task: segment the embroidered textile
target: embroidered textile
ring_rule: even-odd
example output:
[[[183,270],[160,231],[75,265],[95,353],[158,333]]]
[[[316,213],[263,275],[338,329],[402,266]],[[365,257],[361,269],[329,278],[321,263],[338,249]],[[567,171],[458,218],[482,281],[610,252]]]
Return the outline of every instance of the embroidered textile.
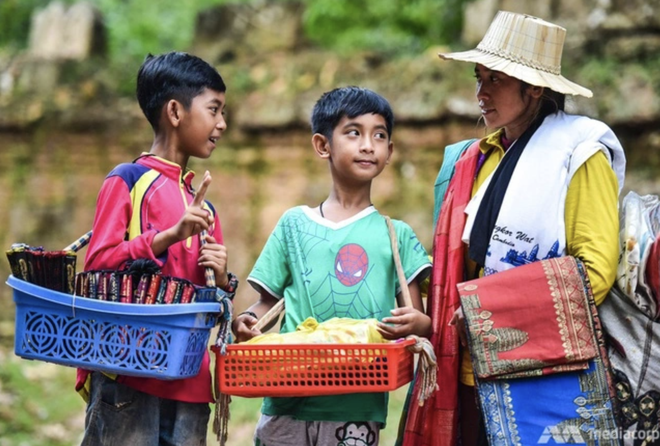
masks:
[[[478,378],[484,379],[510,376],[518,372],[523,376],[530,376],[587,368],[586,360],[596,357],[597,352],[591,319],[583,282],[576,272],[576,262],[569,256],[559,260],[536,262],[516,272],[516,281],[514,286],[497,274],[457,285],[470,334],[470,346],[475,372]],[[549,297],[541,303],[537,298],[542,293]]]
[[[477,388],[490,446],[499,446],[565,443],[580,443],[590,445],[618,445],[617,429],[611,400],[612,388],[608,373],[609,368],[602,331],[585,269],[582,263],[571,257],[561,257],[539,262],[461,284],[460,288],[465,313],[473,313],[469,306],[478,300],[492,304],[494,297],[515,302],[521,305],[499,304],[488,308],[492,312],[486,320],[493,321],[490,332],[504,326],[515,331],[515,336],[509,336],[505,347],[514,347],[501,353],[488,364],[478,364],[482,368],[503,371],[499,379],[477,379]],[[568,357],[588,359],[586,370],[570,371],[552,370],[556,373],[545,375],[554,364],[564,364]],[[531,376],[512,379],[506,376],[510,363],[522,358],[527,360],[519,370]],[[535,332],[548,334],[546,342],[556,346],[557,339],[564,358],[549,358],[552,347],[546,350]],[[467,326],[471,345],[482,338],[483,322],[471,323]],[[525,319],[530,316],[524,309],[531,309],[547,315],[555,313],[557,317],[538,318],[532,328]],[[480,363],[478,351],[490,348],[482,346],[472,350],[474,365]],[[543,371],[526,368],[533,363]],[[567,327],[580,319],[585,322],[572,327]],[[573,311],[583,314],[579,316],[566,316]],[[508,355],[502,364],[498,365],[504,354]],[[561,310],[562,304],[570,307]],[[481,343],[492,341],[488,338]]]

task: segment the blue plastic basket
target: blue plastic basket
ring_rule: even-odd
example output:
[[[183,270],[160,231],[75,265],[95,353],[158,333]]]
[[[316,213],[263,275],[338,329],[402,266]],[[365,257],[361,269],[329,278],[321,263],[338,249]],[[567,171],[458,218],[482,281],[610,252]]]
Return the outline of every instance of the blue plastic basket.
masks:
[[[220,308],[219,303],[196,303],[161,305],[130,304],[92,300],[50,290],[10,276],[7,283],[13,290],[13,296],[16,307],[15,354],[23,358],[46,361],[62,365],[125,375],[165,379],[178,379],[194,376],[198,373],[208,345],[210,331],[215,324]]]

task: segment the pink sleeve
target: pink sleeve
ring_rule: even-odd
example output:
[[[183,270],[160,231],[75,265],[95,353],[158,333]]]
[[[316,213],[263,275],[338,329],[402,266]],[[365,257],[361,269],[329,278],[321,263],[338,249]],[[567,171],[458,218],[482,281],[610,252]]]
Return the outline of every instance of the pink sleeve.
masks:
[[[217,211],[218,210],[214,208],[214,223],[213,230],[208,232],[212,236],[213,236],[218,244],[224,244],[222,230],[219,218]]]
[[[149,230],[129,241],[126,240],[127,230],[133,211],[130,193],[126,184],[120,176],[111,176],[105,180],[98,197],[93,226],[93,234],[86,254],[85,265],[85,270],[110,269],[120,269],[127,261],[142,258],[147,258],[156,261],[161,267],[164,262],[162,258],[156,258],[151,247],[153,239],[158,232],[154,230]]]

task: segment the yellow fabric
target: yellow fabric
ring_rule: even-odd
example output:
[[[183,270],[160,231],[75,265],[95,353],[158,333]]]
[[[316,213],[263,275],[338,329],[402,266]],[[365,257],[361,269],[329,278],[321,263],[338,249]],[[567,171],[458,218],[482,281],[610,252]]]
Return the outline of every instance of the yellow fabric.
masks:
[[[88,404],[90,400],[91,390],[91,374],[88,374],[84,384],[81,388],[77,391],[82,398]],[[118,375],[104,372],[101,372],[112,380],[116,380]]]
[[[619,230],[618,207],[618,182],[607,158],[604,153],[598,152],[578,168],[568,188],[565,206],[566,247],[567,254],[581,259],[586,265],[593,292],[596,305],[602,303],[615,280],[618,257],[618,236]],[[480,150],[484,153],[490,153],[477,176],[472,191],[473,196],[489,175],[497,166],[504,155],[504,149],[501,143],[502,130],[498,130],[480,141]],[[463,349],[461,362],[460,379],[463,384],[474,386],[474,379],[472,365],[468,349]],[[474,277],[475,263],[466,257],[467,277]]]
[[[243,344],[320,344],[337,343],[341,344],[354,343],[382,343],[387,342],[377,329],[377,320],[372,318],[360,320],[348,318],[332,318],[319,324],[314,318],[309,317],[299,325],[294,332],[282,333],[270,333],[257,336]]]

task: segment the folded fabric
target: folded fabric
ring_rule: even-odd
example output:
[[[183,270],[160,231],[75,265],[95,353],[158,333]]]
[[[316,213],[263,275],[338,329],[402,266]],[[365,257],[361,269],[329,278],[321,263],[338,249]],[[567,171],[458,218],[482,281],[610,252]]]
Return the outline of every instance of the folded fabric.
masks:
[[[469,346],[476,375],[478,379],[510,378],[541,375],[578,370],[585,370],[588,366],[588,360],[598,356],[587,292],[580,274],[577,260],[569,256],[536,262],[459,284],[458,289],[468,331]]]
[[[464,312],[471,314],[470,339],[488,337],[487,346],[478,347],[472,342],[474,363],[487,372],[504,370],[513,372],[497,375],[497,379],[475,379],[489,446],[516,446],[538,444],[584,444],[598,446],[619,446],[620,437],[613,409],[613,390],[602,329],[585,267],[580,261],[570,257],[561,257],[522,266],[475,281],[477,287],[464,297]],[[568,367],[584,362],[587,366],[584,370],[568,371]],[[544,365],[538,369],[524,369],[529,364]],[[524,378],[509,379],[512,373],[524,374]],[[492,320],[492,327],[484,331],[483,324]],[[484,317],[481,322],[475,320],[474,313]],[[594,351],[595,356],[586,360]]]

